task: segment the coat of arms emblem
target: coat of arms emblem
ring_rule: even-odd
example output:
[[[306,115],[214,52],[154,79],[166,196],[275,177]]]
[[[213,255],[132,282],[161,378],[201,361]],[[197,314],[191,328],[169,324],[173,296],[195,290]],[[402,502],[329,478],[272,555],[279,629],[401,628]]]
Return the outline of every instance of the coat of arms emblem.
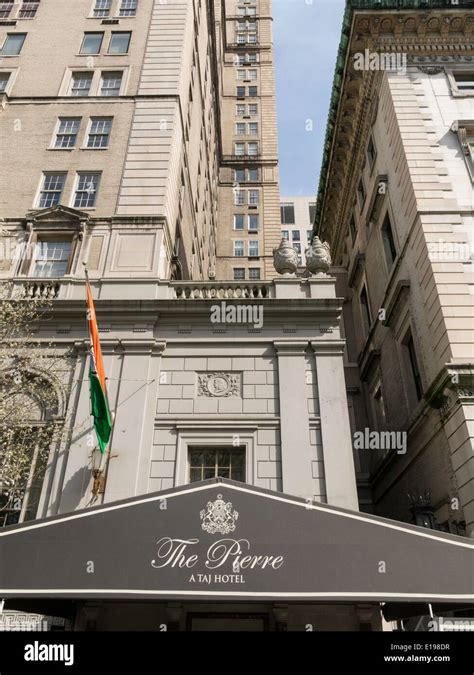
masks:
[[[208,501],[207,508],[200,511],[200,517],[202,521],[202,529],[211,534],[228,534],[236,530],[236,522],[239,516],[238,512],[234,510],[232,502],[226,502],[222,499],[222,495],[218,494],[217,498],[214,502]]]

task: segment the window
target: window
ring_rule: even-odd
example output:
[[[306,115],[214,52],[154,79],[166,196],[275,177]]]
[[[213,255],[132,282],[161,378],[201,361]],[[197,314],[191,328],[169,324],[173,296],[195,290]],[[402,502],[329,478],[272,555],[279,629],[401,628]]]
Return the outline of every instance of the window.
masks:
[[[370,169],[372,169],[374,165],[376,157],[376,150],[373,138],[372,139],[372,135],[369,140],[368,146],[367,149],[367,157],[369,164]]]
[[[281,212],[281,224],[295,224],[295,212],[293,203],[283,203],[280,208]]]
[[[258,123],[253,123],[253,122],[248,124],[248,135],[258,135]]]
[[[257,214],[250,214],[248,218],[249,218],[249,225],[248,227],[249,231],[253,232],[258,231],[259,227],[259,215]]]
[[[235,214],[234,217],[234,229],[237,230],[244,230],[244,215],[242,214]]]
[[[246,70],[242,70],[238,69],[237,72],[237,79],[240,80],[245,80],[246,78]]]
[[[8,34],[3,44],[2,48],[0,52],[0,56],[15,56],[19,55],[21,51],[26,37],[26,33],[17,33],[15,34]]]
[[[456,89],[458,93],[466,95],[474,95],[474,71],[460,71],[456,72],[453,72],[453,78]]]
[[[234,201],[235,205],[243,206],[245,203],[245,191],[243,190],[234,190]]]
[[[295,242],[299,242],[301,241],[300,232],[299,230],[296,230],[292,231],[292,241]]]
[[[261,272],[260,268],[250,268],[249,271],[249,279],[254,280],[260,280],[261,276]]]
[[[249,86],[248,89],[248,93],[249,97],[254,97],[258,96],[258,87],[256,86]]]
[[[241,482],[245,482],[245,448],[215,448],[209,449],[201,448],[199,449],[190,449],[189,454],[190,478],[190,483],[218,477],[226,478]]]
[[[14,0],[2,0],[0,3],[0,19],[8,19],[8,18],[13,7]]]
[[[381,229],[382,238],[384,251],[388,269],[391,270],[392,267],[397,256],[397,253],[394,241],[392,227],[390,219],[389,214],[387,213]]]
[[[235,131],[236,135],[245,135],[246,133],[246,124],[244,123],[236,123],[235,127]]]
[[[248,155],[251,156],[257,156],[258,154],[258,143],[254,142],[250,142],[247,144],[248,148]]]
[[[235,149],[235,155],[238,156],[244,156],[245,154],[245,143],[237,142],[236,142],[234,147]]]
[[[131,17],[136,16],[138,3],[138,0],[121,0],[121,3],[119,11],[119,17]]]
[[[371,312],[368,297],[367,290],[365,285],[363,285],[360,294],[360,302],[362,321],[364,332],[365,337],[367,337],[370,331],[371,323],[372,325]]]
[[[54,147],[60,149],[67,149],[74,148],[76,144],[77,136],[80,126],[81,118],[60,118],[55,140]]]
[[[72,241],[51,241],[45,240],[38,242],[35,248],[35,256],[33,272],[33,277],[48,277],[57,278],[62,277],[66,274],[68,270],[72,244]]]
[[[24,1],[20,9],[19,14],[19,18],[24,19],[33,19],[35,16],[39,6],[39,0],[34,0],[30,1]]]
[[[252,80],[257,80],[257,70],[255,69],[251,69],[247,71],[247,79]]]
[[[102,77],[100,95],[103,96],[112,97],[119,96],[122,82],[122,78],[123,74],[120,70],[116,72],[103,72]]]
[[[103,32],[93,32],[89,33],[85,33],[81,46],[80,50],[80,54],[87,55],[95,55],[99,54],[101,49],[102,43],[104,36]]]
[[[60,202],[67,173],[44,173],[42,180],[42,184],[39,197],[38,206],[40,208],[49,208],[58,205]]]
[[[246,93],[246,90],[245,86],[237,86],[236,90],[236,94],[237,98],[244,98]]]
[[[111,9],[112,4],[112,0],[96,0],[95,5],[93,11],[93,16],[96,18],[104,18],[109,16]]]
[[[5,92],[10,78],[11,73],[9,72],[0,72],[0,94]]]
[[[357,230],[355,221],[354,216],[352,216],[349,222],[349,228],[352,242],[354,243],[355,240],[357,235]]]
[[[100,177],[100,173],[78,173],[78,180],[74,200],[74,208],[93,208],[96,202],[96,198]]]
[[[249,190],[248,195],[248,201],[249,205],[254,206],[259,204],[259,191],[257,190]]]
[[[239,183],[245,182],[245,170],[243,169],[237,169],[235,170],[234,171],[234,182]]]
[[[365,187],[362,179],[361,179],[358,186],[357,193],[359,204],[360,209],[362,210],[365,200],[366,196]]]
[[[451,131],[457,134],[458,139],[471,180],[474,182],[474,120],[456,120],[451,127]]]
[[[282,239],[287,240],[288,242],[289,238],[289,231],[287,230],[282,230],[281,233]]]
[[[234,268],[234,280],[244,280],[245,278],[245,269],[243,268]]]
[[[259,179],[259,171],[257,168],[253,168],[248,170],[248,181],[251,182],[257,182]]]
[[[246,108],[245,104],[237,104],[236,107],[236,115],[239,116],[244,116],[246,113]]]
[[[111,38],[108,49],[108,54],[124,54],[128,53],[131,36],[131,32],[113,32]]]
[[[249,104],[248,107],[248,114],[252,116],[254,116],[258,114],[258,104],[254,103],[256,104]]]
[[[244,257],[244,241],[240,240],[236,240],[238,241],[234,241],[234,256],[237,257]]]
[[[89,96],[90,91],[92,83],[93,74],[89,72],[76,72],[72,74],[71,87],[71,96],[80,97],[84,97]]]
[[[259,255],[259,241],[257,240],[249,240],[249,257],[258,257]]]
[[[313,230],[307,230],[306,232],[307,242],[311,243],[313,236]]]
[[[309,204],[309,222],[312,226],[313,224],[315,219],[316,209],[316,203],[314,202]]]
[[[411,332],[409,332],[405,338],[404,342],[407,354],[416,395],[417,401],[421,400],[423,396],[423,388],[420,370],[419,369],[415,346]]]
[[[94,149],[107,148],[109,145],[109,141],[112,125],[112,118],[92,118],[87,141],[87,148]]]

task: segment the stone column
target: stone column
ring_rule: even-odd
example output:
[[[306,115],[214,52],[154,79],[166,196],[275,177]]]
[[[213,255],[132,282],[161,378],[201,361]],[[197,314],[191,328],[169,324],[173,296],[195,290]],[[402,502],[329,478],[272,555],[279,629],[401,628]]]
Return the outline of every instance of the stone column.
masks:
[[[328,504],[354,510],[359,510],[353,454],[343,363],[344,343],[341,339],[332,341],[312,341],[311,345],[315,353],[323,449],[326,490]]]
[[[314,487],[312,477],[312,460],[309,427],[309,416],[305,385],[306,369],[305,354],[308,344],[305,340],[304,341],[275,342],[274,346],[278,356],[280,408],[281,453],[282,469],[282,491],[288,494],[312,499],[314,494]]]

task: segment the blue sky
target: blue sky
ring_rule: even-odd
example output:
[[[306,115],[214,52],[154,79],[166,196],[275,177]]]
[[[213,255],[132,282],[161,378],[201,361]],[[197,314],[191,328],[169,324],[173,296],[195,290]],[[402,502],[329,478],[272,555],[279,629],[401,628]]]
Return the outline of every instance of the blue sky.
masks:
[[[343,18],[344,0],[273,0],[274,34],[279,142],[281,192],[282,196],[307,195],[316,195],[330,96]],[[309,119],[312,124],[312,131],[305,130]]]

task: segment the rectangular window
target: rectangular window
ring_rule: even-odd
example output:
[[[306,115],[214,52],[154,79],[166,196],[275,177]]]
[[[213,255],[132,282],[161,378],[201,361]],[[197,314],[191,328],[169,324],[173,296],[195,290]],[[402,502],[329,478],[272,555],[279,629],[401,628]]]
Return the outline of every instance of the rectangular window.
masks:
[[[246,113],[246,108],[245,104],[237,104],[236,107],[236,115],[239,116],[244,116]]]
[[[44,173],[42,180],[42,184],[39,197],[38,206],[40,208],[49,208],[58,205],[60,202],[67,174],[65,173]]]
[[[251,182],[257,182],[259,179],[259,170],[256,168],[252,168],[248,170],[248,181]]]
[[[256,86],[249,86],[248,89],[248,93],[249,97],[254,97],[258,96],[258,87]]]
[[[257,33],[255,32],[249,32],[246,37],[247,38],[246,41],[247,44],[257,44]]]
[[[246,133],[246,124],[244,123],[236,123],[235,127],[235,131],[236,135],[245,135]]]
[[[190,449],[189,453],[190,483],[221,477],[240,482],[245,482],[245,448],[225,448],[211,449],[201,448],[199,449]]]
[[[289,239],[289,231],[287,230],[282,230],[281,233],[282,239],[286,240],[287,242]]]
[[[244,280],[245,278],[245,269],[243,268],[234,268],[234,280]]]
[[[258,104],[249,104],[248,107],[248,114],[252,116],[254,116],[258,114]]]
[[[357,193],[359,204],[361,211],[363,207],[365,202],[366,195],[364,183],[362,179],[361,179],[358,186]]]
[[[367,157],[369,164],[371,170],[375,162],[376,156],[376,150],[374,142],[372,136],[371,136],[369,140],[368,146],[367,149]]]
[[[252,63],[258,63],[258,54],[256,53],[251,53],[246,55],[247,62]]]
[[[109,16],[110,14],[112,4],[112,0],[96,0],[95,5],[93,11],[93,16],[96,18],[104,18]]]
[[[354,244],[357,234],[357,230],[355,220],[353,215],[350,219],[349,223],[349,227],[351,239]]]
[[[300,242],[301,240],[300,232],[299,230],[296,230],[292,231],[292,241],[295,242]]]
[[[259,255],[259,241],[257,240],[249,240],[249,257],[258,257]]]
[[[36,0],[26,1],[24,0],[20,9],[19,14],[19,18],[24,19],[33,19],[37,12],[39,5],[40,0]]]
[[[244,241],[240,240],[236,241],[234,241],[234,256],[237,257],[244,257]]]
[[[365,285],[363,285],[360,294],[360,303],[362,319],[363,326],[365,338],[369,333],[372,322],[371,313],[368,297],[367,290]]]
[[[397,256],[397,253],[393,236],[393,232],[389,214],[387,213],[381,229],[382,238],[384,251],[388,269],[391,270],[392,267]]]
[[[74,202],[74,208],[92,208],[95,206],[100,177],[100,173],[78,173],[78,181],[75,193]]]
[[[80,126],[81,118],[60,118],[54,146],[55,148],[66,149],[75,148],[77,137]]]
[[[8,19],[8,18],[13,7],[14,0],[2,0],[0,3],[0,19]]]
[[[411,333],[407,336],[405,344],[408,354],[411,369],[411,373],[413,378],[413,382],[415,389],[418,402],[423,398],[423,389],[420,371],[414,343]]]
[[[236,94],[237,98],[244,98],[245,96],[246,90],[245,86],[237,86],[236,90]]]
[[[243,143],[237,142],[239,143],[235,143],[234,148],[235,146],[235,155],[238,156],[244,156],[245,154],[245,143]]]
[[[246,70],[244,69],[238,69],[237,72],[237,79],[240,80],[245,80],[246,78]]]
[[[234,182],[239,183],[239,184],[245,182],[245,170],[243,169],[238,169],[234,170]]]
[[[255,69],[251,69],[247,71],[247,79],[252,80],[257,80],[257,70]]]
[[[234,190],[234,201],[235,205],[241,206],[245,205],[245,191],[243,190]]]
[[[90,90],[92,84],[93,74],[89,72],[76,72],[72,74],[71,85],[71,96],[80,97],[84,97],[89,96]]]
[[[99,95],[109,97],[115,97],[120,95],[123,74],[120,70],[116,72],[102,72],[101,91]]]
[[[11,73],[9,72],[0,72],[0,94],[5,92],[10,78]]]
[[[17,33],[15,34],[8,34],[3,44],[2,48],[0,52],[0,56],[15,56],[19,55],[21,51],[26,37],[26,33]]]
[[[463,71],[453,72],[453,76],[458,92],[466,94],[474,94],[474,71],[469,72]]]
[[[244,230],[244,215],[242,214],[235,214],[234,217],[234,229],[237,230]]]
[[[111,38],[108,49],[108,54],[124,54],[128,53],[131,37],[131,32],[113,32]]]
[[[260,280],[261,278],[261,272],[260,268],[250,268],[249,271],[249,279],[254,280]]]
[[[92,118],[87,141],[87,148],[94,149],[107,148],[109,145],[109,141],[112,125],[112,118]]]
[[[286,224],[295,224],[295,211],[293,203],[284,203],[280,205],[281,215],[281,224],[285,225]]]
[[[248,202],[250,206],[255,206],[259,204],[259,191],[257,190],[249,190],[248,193]]]
[[[102,43],[104,36],[104,32],[92,32],[88,33],[85,33],[83,39],[80,50],[80,54],[87,55],[95,55],[99,54],[101,49]]]
[[[257,214],[251,214],[248,216],[249,220],[249,224],[248,228],[250,232],[255,232],[259,230],[259,215]]]
[[[35,248],[35,258],[33,272],[33,277],[43,277],[56,278],[63,277],[68,271],[72,245],[72,241],[51,241],[46,240],[38,242]]]
[[[258,143],[254,142],[250,142],[246,145],[248,145],[248,155],[251,156],[257,156],[258,154]]]
[[[119,11],[119,17],[131,17],[136,16],[138,3],[138,0],[121,0],[121,3]]]
[[[309,204],[309,222],[312,226],[313,224],[315,219],[316,209],[316,203],[314,202]]]
[[[237,36],[237,44],[246,44],[246,42],[247,42],[245,33],[238,33]]]
[[[253,123],[253,122],[248,124],[248,135],[258,135],[258,123]]]
[[[306,232],[307,242],[311,242],[313,237],[313,230],[307,230]]]

